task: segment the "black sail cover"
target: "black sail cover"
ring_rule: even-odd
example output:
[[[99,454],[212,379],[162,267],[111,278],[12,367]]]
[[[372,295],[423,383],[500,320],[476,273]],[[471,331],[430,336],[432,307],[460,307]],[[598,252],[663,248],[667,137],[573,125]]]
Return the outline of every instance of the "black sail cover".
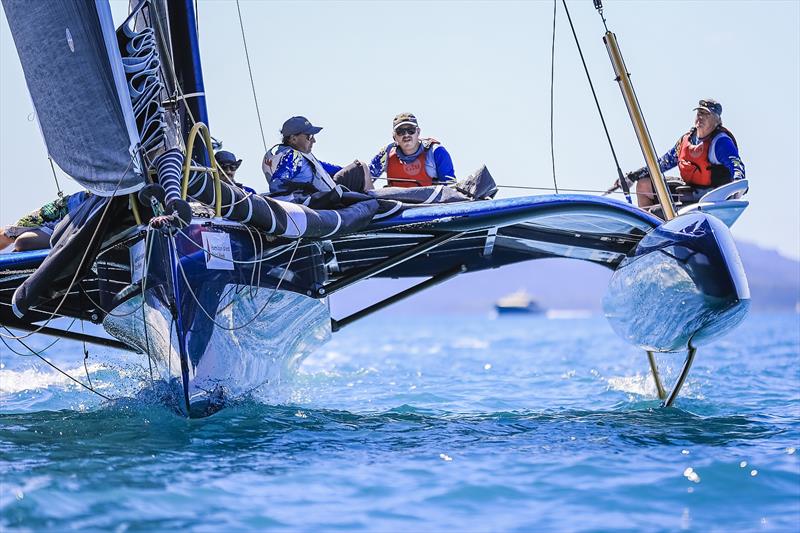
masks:
[[[107,0],[2,0],[3,5],[50,156],[68,174],[87,189],[100,196],[114,196],[136,191],[143,185],[144,179],[135,153],[139,140],[116,39],[110,8]]]

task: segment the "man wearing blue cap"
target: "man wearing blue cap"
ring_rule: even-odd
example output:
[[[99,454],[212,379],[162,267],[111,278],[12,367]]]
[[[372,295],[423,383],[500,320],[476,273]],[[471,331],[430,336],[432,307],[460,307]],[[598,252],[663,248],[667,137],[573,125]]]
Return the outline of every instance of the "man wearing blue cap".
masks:
[[[372,188],[372,181],[369,177],[367,167],[358,161],[344,167],[320,161],[311,153],[313,146],[316,141],[315,137],[323,128],[311,124],[309,120],[302,116],[295,116],[287,120],[281,128],[282,142],[268,151],[264,158],[262,167],[270,187],[270,196],[278,199],[308,204],[308,199],[312,194],[331,191],[341,185],[352,191],[363,192]]]
[[[222,180],[237,186],[250,194],[256,194],[255,190],[239,182],[235,181],[235,175],[242,162],[242,159],[237,159],[235,155],[229,151],[222,150],[215,152],[214,157],[221,171],[221,176]]]
[[[658,160],[662,172],[678,167],[682,181],[668,183],[671,189],[681,185],[688,185],[691,189],[690,193],[681,195],[681,201],[685,204],[695,203],[710,190],[730,182],[745,178],[745,168],[740,158],[736,141],[732,133],[721,125],[722,105],[713,99],[702,99],[695,109],[696,113],[693,128],[679,138],[678,142]],[[637,200],[640,207],[648,207],[656,203],[652,181],[647,167],[626,174],[626,179],[636,183]]]

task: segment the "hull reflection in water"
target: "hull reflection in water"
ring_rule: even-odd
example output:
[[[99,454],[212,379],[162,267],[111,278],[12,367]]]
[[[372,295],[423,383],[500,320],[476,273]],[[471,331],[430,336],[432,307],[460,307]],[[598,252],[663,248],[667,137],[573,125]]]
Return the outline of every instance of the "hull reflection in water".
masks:
[[[274,386],[293,372],[302,360],[330,338],[330,315],[325,302],[287,291],[226,285],[212,324],[200,331],[189,330],[186,341],[192,346],[192,357],[183,365],[178,348],[179,344],[171,314],[153,289],[148,290],[145,305],[141,306],[141,297],[134,298],[117,307],[104,321],[104,326],[110,334],[150,355],[155,378],[176,386],[171,389],[177,396],[175,405],[184,406],[182,382],[186,378],[190,413],[214,408],[214,404],[237,398],[267,384]]]
[[[633,344],[652,351],[677,351],[708,342],[721,336],[741,322],[749,309],[750,295],[743,267],[729,229],[717,218],[701,213],[693,213],[678,217],[652,230],[638,245],[633,255],[625,259],[612,276],[603,304],[606,316],[615,332]]]

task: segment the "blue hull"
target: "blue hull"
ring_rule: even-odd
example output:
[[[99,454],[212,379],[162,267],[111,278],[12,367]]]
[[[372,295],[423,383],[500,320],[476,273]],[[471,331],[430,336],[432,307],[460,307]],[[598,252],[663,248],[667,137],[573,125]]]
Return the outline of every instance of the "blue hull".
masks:
[[[173,240],[158,232],[150,232],[149,268],[139,281],[145,290],[118,304],[105,319],[103,325],[110,334],[150,355],[153,378],[172,385],[163,389],[175,395],[171,403],[188,415],[205,415],[230,399],[253,393],[266,384],[273,389],[310,353],[331,338],[330,314],[325,301],[306,296],[307,288],[321,281],[322,272],[318,248],[313,245],[298,249],[291,259],[291,248],[264,260],[276,247],[266,248],[239,226],[207,226],[193,223]],[[236,262],[223,261],[201,251],[204,232],[221,235]],[[143,251],[148,242],[142,241],[137,249]]]
[[[729,229],[718,218],[702,213],[692,213],[678,217],[651,230],[640,242],[633,253],[623,261],[613,274],[603,304],[605,314],[616,333],[629,342],[651,351],[676,351],[703,344],[718,338],[740,323],[747,314],[750,301],[749,289],[742,264]]]

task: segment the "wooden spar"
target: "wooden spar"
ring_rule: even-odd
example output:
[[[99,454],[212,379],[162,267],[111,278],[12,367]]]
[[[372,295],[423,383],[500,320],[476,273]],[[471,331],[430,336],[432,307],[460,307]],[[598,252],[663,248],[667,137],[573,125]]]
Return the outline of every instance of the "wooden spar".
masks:
[[[660,169],[657,156],[648,130],[626,68],[615,35],[607,30],[603,39],[610,57],[624,100],[630,116],[652,180],[655,192],[662,209],[665,221],[675,218],[675,210],[670,197],[664,176]]]

